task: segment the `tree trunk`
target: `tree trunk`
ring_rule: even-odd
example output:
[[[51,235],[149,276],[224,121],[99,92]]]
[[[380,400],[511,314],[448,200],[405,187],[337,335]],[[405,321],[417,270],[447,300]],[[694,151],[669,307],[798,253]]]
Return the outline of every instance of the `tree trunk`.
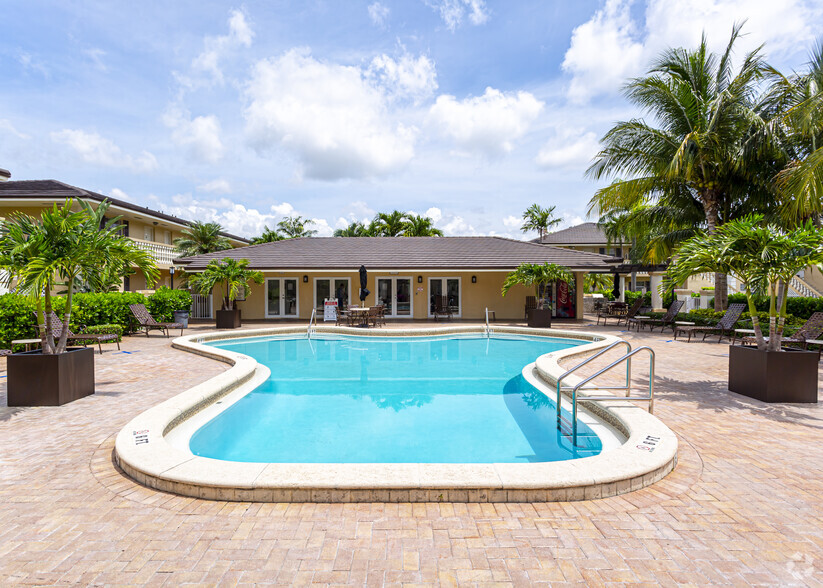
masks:
[[[718,193],[714,190],[706,190],[703,194],[703,201],[707,225],[707,230],[709,234],[714,234],[717,229],[719,219],[718,206]],[[726,274],[720,273],[715,273],[715,282],[714,311],[724,311],[728,303],[728,284]]]

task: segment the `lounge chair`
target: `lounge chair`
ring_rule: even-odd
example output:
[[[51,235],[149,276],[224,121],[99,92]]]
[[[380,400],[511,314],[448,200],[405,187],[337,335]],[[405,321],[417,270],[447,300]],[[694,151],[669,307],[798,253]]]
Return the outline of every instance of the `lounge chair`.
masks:
[[[525,304],[525,318],[528,319],[528,315],[529,311],[537,308],[537,301],[535,296],[527,296]]]
[[[817,340],[823,333],[823,312],[815,312],[810,317],[801,327],[800,329],[790,336],[782,338],[781,345],[798,345],[803,349],[807,349],[807,340]],[[756,338],[751,336],[742,339],[742,344],[756,344]],[[768,343],[769,337],[763,337]]]
[[[5,356],[7,356],[13,354],[13,351],[9,349],[0,349],[0,357]]]
[[[661,334],[667,325],[673,328],[677,325],[674,324],[677,317],[684,304],[684,302],[680,300],[674,300],[663,317],[659,319],[651,319],[643,322],[643,325],[648,325],[652,332],[655,326],[661,326]]]
[[[747,306],[741,303],[736,304],[730,304],[726,312],[720,320],[715,326],[697,326],[675,325],[674,330],[674,339],[677,339],[678,333],[684,333],[688,335],[688,343],[693,333],[703,332],[703,342],[708,335],[719,335],[718,344],[724,337],[733,338],[735,333],[735,326],[740,316]]]
[[[99,352],[102,355],[102,343],[116,342],[118,350],[120,350],[120,345],[117,334],[78,334],[74,333],[69,329],[67,342],[75,342],[81,344],[86,347],[89,341],[98,344]],[[63,328],[63,322],[53,310],[50,314],[51,320],[51,330],[53,338],[56,340],[60,338]],[[81,326],[81,330],[85,330],[86,326]],[[37,312],[35,316],[37,320]]]
[[[169,329],[174,328],[180,328],[182,337],[184,327],[182,323],[171,323],[159,322],[154,319],[143,304],[132,304],[128,306],[137,320],[140,328],[144,330],[148,338],[150,330],[160,330],[165,331],[166,337],[169,338]]]
[[[434,302],[434,307],[433,316],[435,320],[442,316],[451,319],[452,317],[452,313],[447,296],[436,296]]]

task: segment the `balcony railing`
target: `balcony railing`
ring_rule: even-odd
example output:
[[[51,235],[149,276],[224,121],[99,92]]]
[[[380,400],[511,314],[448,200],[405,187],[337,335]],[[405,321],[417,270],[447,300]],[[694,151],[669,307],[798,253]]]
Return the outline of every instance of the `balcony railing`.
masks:
[[[131,238],[139,248],[149,252],[153,257],[156,263],[166,265],[172,265],[173,260],[177,255],[176,249],[170,245]]]

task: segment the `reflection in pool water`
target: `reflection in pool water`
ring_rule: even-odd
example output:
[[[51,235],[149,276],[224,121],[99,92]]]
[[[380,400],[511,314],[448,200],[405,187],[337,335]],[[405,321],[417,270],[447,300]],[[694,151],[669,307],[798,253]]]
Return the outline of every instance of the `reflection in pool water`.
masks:
[[[218,342],[213,345],[249,355],[272,369],[269,380],[210,421],[194,434],[189,445],[194,454],[232,461],[307,463],[400,463],[404,462],[473,463],[556,461],[594,455],[601,451],[600,439],[581,422],[577,448],[556,427],[554,402],[523,379],[521,369],[542,354],[576,345],[579,341],[535,337],[505,338],[439,338],[337,337],[333,338],[243,340]]]

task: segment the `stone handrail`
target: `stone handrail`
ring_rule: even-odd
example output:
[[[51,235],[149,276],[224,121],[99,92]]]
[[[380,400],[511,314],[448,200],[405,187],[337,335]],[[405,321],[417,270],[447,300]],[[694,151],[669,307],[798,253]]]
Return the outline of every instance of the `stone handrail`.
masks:
[[[157,263],[168,265],[172,265],[174,259],[177,255],[177,250],[171,245],[147,241],[130,237],[130,239],[136,243],[139,248],[149,252]]]

